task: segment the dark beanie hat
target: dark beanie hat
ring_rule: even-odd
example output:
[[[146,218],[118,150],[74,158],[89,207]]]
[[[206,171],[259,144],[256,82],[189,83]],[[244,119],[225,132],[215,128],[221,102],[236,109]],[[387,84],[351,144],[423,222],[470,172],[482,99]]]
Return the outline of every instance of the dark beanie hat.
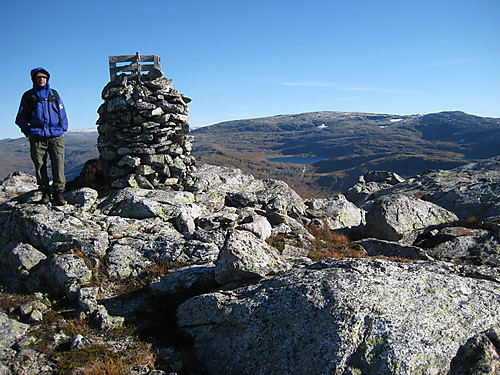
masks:
[[[42,73],[46,75],[47,77],[47,81],[50,77],[50,73],[49,75],[48,71],[41,67],[36,68],[32,69],[30,74],[31,76],[32,81],[35,82],[35,80],[37,73]]]

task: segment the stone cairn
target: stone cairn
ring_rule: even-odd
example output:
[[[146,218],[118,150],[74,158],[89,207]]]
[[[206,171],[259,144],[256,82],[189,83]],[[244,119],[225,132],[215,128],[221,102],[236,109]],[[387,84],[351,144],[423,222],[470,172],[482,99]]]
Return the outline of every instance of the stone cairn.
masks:
[[[192,138],[189,134],[188,111],[189,98],[172,88],[172,80],[164,77],[159,64],[158,56],[141,56],[137,55],[113,56],[109,57],[111,79],[102,92],[103,103],[98,110],[99,117],[97,121],[99,137],[97,145],[101,167],[100,174],[111,188],[137,187],[149,189],[170,188],[182,190],[187,177],[194,168],[195,160],[190,154],[192,147]],[[117,67],[116,62],[130,61],[129,65]],[[144,65],[143,61],[154,61],[154,64]]]

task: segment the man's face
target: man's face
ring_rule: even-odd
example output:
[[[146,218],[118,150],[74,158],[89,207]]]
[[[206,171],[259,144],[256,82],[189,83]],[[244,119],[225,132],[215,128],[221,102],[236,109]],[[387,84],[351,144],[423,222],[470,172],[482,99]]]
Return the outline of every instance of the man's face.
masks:
[[[36,76],[36,82],[39,87],[44,87],[47,83],[47,76],[41,73],[38,73]]]

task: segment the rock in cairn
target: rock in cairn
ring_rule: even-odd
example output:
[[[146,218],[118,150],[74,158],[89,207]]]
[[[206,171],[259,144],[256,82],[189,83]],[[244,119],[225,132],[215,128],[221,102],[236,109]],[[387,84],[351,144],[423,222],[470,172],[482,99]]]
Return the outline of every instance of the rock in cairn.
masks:
[[[97,121],[99,137],[97,146],[104,165],[103,176],[112,188],[137,187],[150,189],[171,187],[178,190],[182,188],[188,174],[194,169],[195,159],[190,154],[192,147],[192,138],[189,134],[188,111],[189,98],[172,88],[172,80],[164,77],[160,70],[156,69],[146,74],[119,75],[106,85],[102,92],[103,103],[98,110],[99,117]]]

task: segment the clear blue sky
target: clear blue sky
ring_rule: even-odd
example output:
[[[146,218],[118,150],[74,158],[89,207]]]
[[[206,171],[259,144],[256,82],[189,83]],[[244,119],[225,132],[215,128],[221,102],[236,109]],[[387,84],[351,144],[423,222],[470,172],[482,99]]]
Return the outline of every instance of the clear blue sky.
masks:
[[[108,56],[136,53],[160,55],[164,75],[174,80],[172,86],[193,99],[190,105],[190,124],[195,127],[236,119],[324,110],[406,114],[422,114],[450,110],[458,110],[483,116],[500,117],[500,0],[303,0],[238,0],[58,1],[4,0],[1,4],[0,42],[2,54],[0,61],[3,82],[0,114],[1,138],[17,138],[22,136],[14,122],[21,95],[31,86],[29,71],[41,65],[51,73],[51,85],[59,91],[66,105],[71,129],[95,129],[96,111],[101,103],[101,90],[109,80]]]

